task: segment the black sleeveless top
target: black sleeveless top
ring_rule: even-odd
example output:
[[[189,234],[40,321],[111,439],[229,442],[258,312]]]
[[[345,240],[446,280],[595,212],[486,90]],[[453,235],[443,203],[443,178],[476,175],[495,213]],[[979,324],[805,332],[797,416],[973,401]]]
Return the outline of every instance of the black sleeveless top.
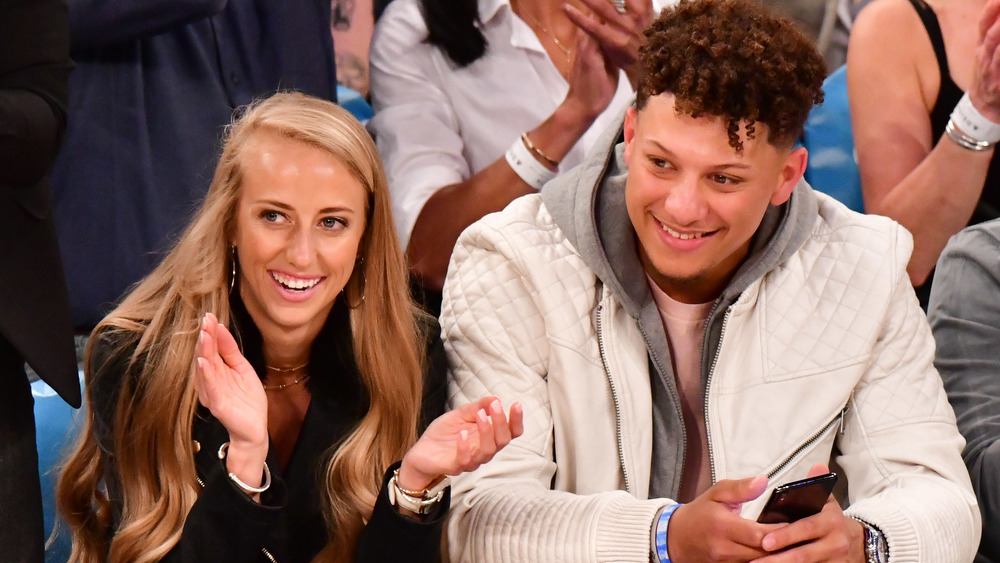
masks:
[[[941,28],[933,11],[923,0],[909,0],[919,15],[932,43],[938,63],[940,78],[940,89],[930,116],[933,139],[940,139],[945,133],[945,129],[953,110],[965,93],[951,79]],[[1000,159],[994,154],[989,167],[980,199],[968,225],[981,223],[1000,216]],[[916,290],[922,306],[926,310],[933,274],[933,271],[927,281]]]

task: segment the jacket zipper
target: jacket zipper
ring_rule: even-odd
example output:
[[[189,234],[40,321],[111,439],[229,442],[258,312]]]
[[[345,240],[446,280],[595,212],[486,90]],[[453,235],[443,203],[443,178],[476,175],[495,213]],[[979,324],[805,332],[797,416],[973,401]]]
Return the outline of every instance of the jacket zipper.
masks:
[[[596,326],[598,334],[598,342],[602,363],[606,373],[611,389],[613,400],[615,406],[616,422],[616,432],[619,454],[619,460],[623,473],[626,491],[632,494],[632,488],[629,473],[626,466],[624,452],[624,442],[622,432],[622,422],[620,401],[616,385],[607,360],[603,332],[602,321],[603,303],[598,305],[596,312]]]
[[[782,470],[800,453],[811,446],[831,428],[835,425],[839,423],[839,430],[840,434],[844,434],[844,419],[850,407],[850,401],[848,401],[840,412],[823,427],[778,464],[774,469],[767,474],[768,479],[770,479]]]
[[[711,437],[709,415],[709,390],[712,378],[721,352],[721,348],[732,309],[731,306],[726,309],[720,333],[719,342],[707,376],[704,392],[704,400],[703,411],[706,427],[706,439],[710,464],[710,469],[711,483],[716,483],[716,470]],[[715,310],[709,313],[709,318],[713,317]]]
[[[263,555],[272,563],[277,563],[276,559],[273,556],[267,549],[262,547],[261,550]],[[205,487],[205,484],[201,477],[196,475],[196,480],[199,485],[203,488]]]

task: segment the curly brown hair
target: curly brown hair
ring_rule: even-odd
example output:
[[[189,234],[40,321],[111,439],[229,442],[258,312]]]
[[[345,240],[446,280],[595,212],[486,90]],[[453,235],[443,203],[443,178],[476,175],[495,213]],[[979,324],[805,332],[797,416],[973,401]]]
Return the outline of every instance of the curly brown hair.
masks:
[[[791,147],[801,133],[810,109],[823,100],[822,83],[827,73],[824,61],[811,41],[790,22],[773,14],[753,0],[683,0],[675,6],[665,9],[646,31],[646,40],[640,51],[641,70],[637,93],[636,105],[641,111],[650,97],[666,92],[674,94],[676,111],[695,117],[706,115],[727,118],[730,145],[738,152],[742,152],[743,144],[740,138],[740,124],[744,124],[747,139],[753,139],[757,121],[767,126],[769,144]]]

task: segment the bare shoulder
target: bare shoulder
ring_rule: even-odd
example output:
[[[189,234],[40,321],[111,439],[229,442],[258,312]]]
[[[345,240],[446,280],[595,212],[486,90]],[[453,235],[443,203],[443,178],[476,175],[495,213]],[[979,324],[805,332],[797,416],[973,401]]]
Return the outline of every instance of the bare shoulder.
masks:
[[[916,10],[908,0],[878,0],[871,3],[860,12],[852,27],[849,45],[849,49],[864,52],[855,54],[878,57],[887,49],[890,54],[913,54],[917,46],[925,46],[933,52],[926,32]]]
[[[940,86],[940,78],[933,47],[918,13],[909,0],[877,0],[861,11],[851,31],[848,55],[848,81],[851,97],[876,96],[880,112],[899,103],[910,112],[930,114]]]

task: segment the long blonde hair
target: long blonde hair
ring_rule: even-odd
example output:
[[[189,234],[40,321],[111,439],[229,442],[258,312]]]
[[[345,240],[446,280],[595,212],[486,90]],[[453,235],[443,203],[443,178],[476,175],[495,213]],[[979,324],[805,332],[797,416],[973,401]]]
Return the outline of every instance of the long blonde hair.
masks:
[[[90,414],[61,476],[57,492],[58,506],[73,532],[72,561],[157,561],[178,543],[186,516],[199,495],[191,435],[197,400],[193,385],[195,344],[203,314],[212,311],[226,325],[231,320],[228,300],[232,256],[230,246],[242,181],[241,152],[256,131],[265,130],[318,147],[343,161],[368,192],[368,222],[359,252],[360,260],[343,293],[351,304],[350,319],[356,363],[371,402],[368,412],[328,458],[322,494],[329,541],[321,556],[326,561],[351,561],[359,533],[370,516],[384,471],[415,442],[421,395],[422,349],[417,331],[416,309],[408,295],[407,271],[392,220],[386,179],[372,139],[358,121],[337,105],[297,93],[280,93],[249,106],[228,129],[222,155],[204,203],[171,252],[95,329],[86,353],[88,400],[93,414],[94,400],[90,392],[101,369],[90,364],[97,335],[118,331],[135,337],[104,340],[123,343],[120,352],[131,359],[113,415],[114,471],[119,481],[123,505],[117,529],[112,530],[112,507],[101,483],[106,469],[94,433],[94,415]]]

